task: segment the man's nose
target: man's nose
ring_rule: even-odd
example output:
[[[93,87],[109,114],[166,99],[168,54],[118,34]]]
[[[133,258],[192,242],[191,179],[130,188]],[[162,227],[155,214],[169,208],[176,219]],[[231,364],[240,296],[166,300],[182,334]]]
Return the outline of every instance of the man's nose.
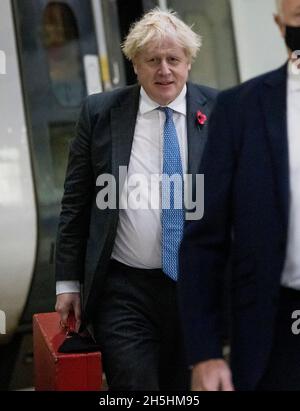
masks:
[[[170,72],[170,68],[168,62],[166,60],[162,60],[159,67],[159,74],[164,75],[168,75]]]

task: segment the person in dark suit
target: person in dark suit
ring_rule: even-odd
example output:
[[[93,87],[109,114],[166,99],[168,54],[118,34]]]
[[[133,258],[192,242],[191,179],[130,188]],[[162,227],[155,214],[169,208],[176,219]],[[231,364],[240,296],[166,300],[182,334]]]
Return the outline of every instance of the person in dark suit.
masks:
[[[163,206],[167,190],[164,178],[160,181],[161,174],[171,177],[176,174],[182,184],[184,174],[197,175],[207,135],[206,119],[212,110],[216,92],[212,89],[187,82],[189,70],[201,44],[201,39],[173,13],[154,9],[133,26],[123,46],[124,53],[133,63],[140,84],[88,97],[83,106],[77,126],[76,135],[71,146],[57,240],[56,263],[57,297],[56,310],[60,313],[62,323],[66,324],[69,313],[74,311],[78,327],[84,313],[84,322],[93,324],[94,336],[101,347],[106,375],[110,390],[150,390],[189,389],[189,372],[184,354],[177,304],[178,249],[182,237],[185,214],[182,205],[175,208],[175,188],[168,190],[172,200],[169,208]],[[149,207],[149,186],[151,190],[151,206]],[[149,185],[150,179],[156,189]],[[179,196],[182,200],[182,189]]]
[[[188,360],[192,368],[192,390],[300,390],[300,337],[293,334],[294,311],[300,308],[300,190],[299,182],[300,158],[300,87],[299,62],[291,52],[296,49],[300,51],[300,0],[281,0],[279,4],[279,14],[274,17],[286,41],[290,58],[287,65],[219,94],[211,119],[210,130],[201,168],[205,180],[204,201],[204,216],[202,221],[187,222],[180,254],[181,274],[179,281],[180,305],[185,332]],[[230,255],[232,274],[230,289],[231,321],[231,341],[230,369],[222,354],[221,321],[222,308],[221,299],[225,263]]]

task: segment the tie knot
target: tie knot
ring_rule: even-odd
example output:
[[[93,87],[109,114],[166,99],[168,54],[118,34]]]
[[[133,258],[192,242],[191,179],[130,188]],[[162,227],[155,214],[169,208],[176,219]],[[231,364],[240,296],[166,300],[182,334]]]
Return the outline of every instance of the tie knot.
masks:
[[[159,110],[163,111],[165,113],[166,117],[167,120],[172,119],[173,115],[173,110],[171,108],[167,107],[159,107]]]

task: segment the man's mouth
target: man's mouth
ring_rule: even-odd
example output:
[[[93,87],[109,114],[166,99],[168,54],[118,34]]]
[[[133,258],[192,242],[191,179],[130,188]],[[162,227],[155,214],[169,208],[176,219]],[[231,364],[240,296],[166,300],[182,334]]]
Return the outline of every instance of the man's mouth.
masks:
[[[168,81],[170,82],[156,82],[157,85],[162,86],[168,86],[174,84],[174,82],[172,81]]]

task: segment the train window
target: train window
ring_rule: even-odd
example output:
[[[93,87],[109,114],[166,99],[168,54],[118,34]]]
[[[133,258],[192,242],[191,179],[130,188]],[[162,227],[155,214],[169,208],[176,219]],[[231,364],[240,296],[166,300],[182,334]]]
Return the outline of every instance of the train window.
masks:
[[[202,36],[203,44],[197,59],[192,67],[190,77],[191,81],[222,89],[235,85],[239,82],[238,73],[237,61],[236,57],[231,13],[230,0],[191,0],[183,2],[180,0],[167,0],[167,6],[177,12],[187,24],[192,25],[194,30]]]
[[[47,53],[52,90],[59,103],[63,106],[79,106],[86,92],[84,78],[84,74],[79,43],[79,32],[75,17],[71,9],[68,5],[57,2],[51,2],[46,6],[43,17],[42,26],[42,31],[43,45]]]

